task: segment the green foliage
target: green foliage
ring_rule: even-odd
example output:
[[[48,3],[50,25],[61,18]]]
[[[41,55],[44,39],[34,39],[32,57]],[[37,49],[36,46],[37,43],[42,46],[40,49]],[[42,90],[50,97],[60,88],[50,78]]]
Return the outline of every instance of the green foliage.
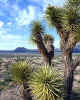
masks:
[[[32,70],[31,66],[30,65],[30,64],[25,61],[20,61],[20,62],[13,64],[11,70],[13,78],[13,80],[20,84],[21,84],[25,81],[28,80],[30,74]]]
[[[44,27],[40,24],[42,23],[38,21],[34,21],[32,24],[31,33],[31,40],[35,43],[39,41],[40,41],[41,36],[44,34]]]
[[[54,38],[50,35],[49,34],[45,34],[44,37],[44,41],[45,43],[50,40],[50,41],[54,42]]]
[[[58,32],[62,31],[62,29],[68,32],[70,32],[74,34],[75,34],[77,40],[79,41],[80,39],[80,0],[67,0],[67,2],[65,4],[63,8],[60,8],[52,6],[48,6],[45,13],[46,18],[49,25],[54,26],[55,26]]]
[[[64,14],[64,10],[61,8],[56,7],[52,6],[48,6],[48,8],[47,8],[45,13],[45,17],[47,21],[50,26],[57,26],[57,25],[61,27],[62,23],[62,15]],[[58,28],[59,28],[59,27],[58,26]]]
[[[70,25],[74,25],[72,24],[77,25],[80,23],[80,9],[79,5],[80,7],[79,3],[80,5],[80,0],[68,0],[68,1],[65,6],[66,12],[66,14],[64,20],[65,22],[65,20],[68,21],[69,26]]]
[[[36,100],[58,100],[58,97],[60,99],[62,97],[63,93],[63,86],[64,88],[63,83],[63,79],[59,73],[60,72],[57,72],[54,68],[47,66],[43,66],[39,68],[37,70],[31,74],[29,82],[29,86],[31,90],[32,94],[35,99]]]
[[[80,0],[67,0],[67,6],[75,6],[76,7],[80,5]]]
[[[66,14],[65,14],[63,22],[64,22],[65,29],[68,29],[68,31],[69,31],[76,35],[76,38],[79,42],[80,38],[80,0],[68,0],[65,7],[66,11]],[[65,22],[66,22],[66,23],[65,24]],[[67,28],[67,27],[68,27],[69,28]]]

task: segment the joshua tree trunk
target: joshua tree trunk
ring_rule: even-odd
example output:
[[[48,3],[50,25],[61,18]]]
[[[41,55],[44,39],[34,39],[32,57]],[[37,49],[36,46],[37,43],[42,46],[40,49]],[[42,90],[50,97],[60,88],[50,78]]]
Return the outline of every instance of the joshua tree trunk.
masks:
[[[54,46],[50,52],[48,52],[48,63],[51,67],[52,63],[52,59],[54,56]]]
[[[45,47],[41,41],[39,42],[37,42],[37,47],[40,52],[44,58],[44,59],[47,65],[49,62],[48,53]]]
[[[43,43],[40,41],[38,43],[37,41],[37,46],[40,52],[43,56],[46,64],[50,66],[51,66],[51,61],[54,56],[54,46],[51,50],[51,51],[48,52],[48,51],[45,47]]]
[[[49,57],[49,65],[51,66],[52,63],[51,62],[52,59]]]
[[[69,53],[65,53],[64,57],[65,65],[64,75],[64,79],[65,91],[65,100],[71,100],[71,96],[73,84],[73,75],[74,77],[73,72],[72,58],[72,51]]]
[[[75,64],[72,58],[72,53],[74,46],[75,48],[76,42],[77,41],[73,41],[74,39],[75,38],[70,36],[72,35],[69,35],[65,40],[65,38],[61,40],[61,48],[64,54],[64,61],[65,65],[64,72],[64,84],[65,96],[65,100],[71,100],[72,89],[73,85],[74,76],[74,72],[75,70],[74,65],[78,64],[77,63]]]
[[[51,66],[52,62],[52,58],[54,57],[54,49],[53,42],[49,40],[48,40],[45,46],[47,50],[47,54],[48,58],[47,61],[48,59],[47,64]]]
[[[38,50],[39,50],[41,55],[44,57],[45,63],[51,66],[51,61],[54,56],[54,52],[53,45],[54,38],[51,37],[53,36],[46,34],[44,34],[44,28],[41,24],[40,22],[36,21],[34,21],[33,25],[31,31],[32,29],[32,38],[33,42],[37,45]],[[46,42],[48,47],[47,49],[46,47]]]
[[[53,60],[49,57],[44,57],[44,58],[46,65],[47,65],[51,66],[52,62],[50,61]]]
[[[23,85],[24,91],[23,89],[24,100],[32,100],[31,91],[29,88],[29,87],[28,83],[24,82],[23,81]]]

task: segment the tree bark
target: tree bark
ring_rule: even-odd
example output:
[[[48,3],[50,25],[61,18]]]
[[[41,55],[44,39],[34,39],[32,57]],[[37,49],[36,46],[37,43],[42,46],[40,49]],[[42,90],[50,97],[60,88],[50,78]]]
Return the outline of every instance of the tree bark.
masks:
[[[51,66],[51,61],[54,56],[54,47],[51,46],[51,49],[48,53],[48,49],[44,46],[43,42],[39,41],[38,43],[37,41],[37,46],[40,52],[43,56],[46,64],[47,65]]]
[[[27,82],[23,82],[24,91],[23,89],[24,100],[32,100],[31,90],[29,88],[29,84]]]
[[[54,56],[54,48],[52,48],[52,49],[48,54],[49,64],[51,67],[52,63],[52,59]]]
[[[72,89],[73,85],[74,74],[73,71],[72,58],[72,51],[69,53],[65,53],[64,58],[65,64],[64,77],[64,84],[65,96],[65,100],[71,100]]]
[[[76,69],[79,64],[80,66],[80,56],[79,56],[74,60],[73,65],[73,71],[75,71],[75,69]]]
[[[44,57],[45,65],[49,65],[50,67],[51,63],[51,59],[50,61],[49,57],[43,56]]]
[[[47,52],[48,60],[48,64],[50,67],[52,63],[52,59],[54,56],[54,49],[53,42],[50,40],[48,40],[45,45]]]
[[[42,41],[38,41],[40,42],[37,42],[37,47],[40,52],[41,55],[42,53],[42,57],[43,56],[46,63],[47,65],[49,62],[48,54],[47,50],[44,45]]]
[[[74,65],[72,57],[72,53],[73,49],[75,46],[77,42],[75,39],[75,36],[72,36],[72,33],[69,33],[67,37],[62,39],[61,37],[61,48],[64,54],[65,70],[64,68],[64,84],[65,96],[65,100],[71,100],[72,89],[73,85],[74,75],[74,71],[73,67]]]

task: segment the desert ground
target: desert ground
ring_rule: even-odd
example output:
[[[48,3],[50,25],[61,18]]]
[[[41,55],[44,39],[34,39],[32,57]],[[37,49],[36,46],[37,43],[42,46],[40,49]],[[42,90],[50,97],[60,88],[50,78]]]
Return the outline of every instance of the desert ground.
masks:
[[[34,66],[35,68],[40,66],[43,65],[44,65],[44,61],[42,56],[38,54],[17,54],[11,55],[13,54],[3,55],[1,53],[0,58],[0,100],[23,100],[23,99],[19,94],[17,90],[18,90],[18,88],[17,84],[13,82],[12,77],[10,70],[12,63],[16,63],[17,61],[24,60],[29,61],[33,68]],[[78,66],[75,72],[74,82],[73,87],[73,93],[72,100],[80,100],[80,66]],[[60,53],[60,55],[56,54],[58,55],[55,54],[55,56],[53,60],[52,61],[52,62],[54,66],[52,67],[57,67],[55,68],[63,74],[64,74],[64,64],[63,57]],[[73,56],[73,60],[77,55],[79,54],[74,54]]]

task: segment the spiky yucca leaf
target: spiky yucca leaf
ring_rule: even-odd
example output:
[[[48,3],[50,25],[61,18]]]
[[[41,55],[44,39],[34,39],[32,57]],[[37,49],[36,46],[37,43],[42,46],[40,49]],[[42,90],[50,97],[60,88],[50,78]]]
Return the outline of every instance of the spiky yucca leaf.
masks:
[[[27,79],[29,76],[32,70],[30,64],[25,61],[20,61],[20,62],[13,64],[11,70],[13,78],[13,80],[20,84],[22,84],[26,79],[27,81]]]
[[[62,20],[64,12],[65,11],[61,8],[56,7],[52,6],[48,6],[48,8],[47,8],[45,13],[45,17],[47,21],[50,26],[56,26],[57,30],[58,29],[62,28]]]
[[[50,41],[54,42],[54,38],[50,35],[49,34],[45,34],[44,37],[44,41],[45,43],[50,40]]]
[[[65,34],[65,31],[67,35],[68,32],[72,34],[72,32],[74,37],[74,33],[76,35],[76,39],[79,40],[80,40],[80,29],[79,31],[80,25],[80,0],[67,0],[67,2],[66,2],[64,7],[63,8],[59,8],[52,6],[47,7],[45,14],[47,20],[49,25],[55,26],[58,32],[64,31]],[[76,28],[77,27],[79,28]]]
[[[80,23],[80,15],[79,11],[80,13],[80,8],[72,6],[68,6],[70,7],[66,8],[66,13],[64,17],[64,20],[63,21],[65,25],[65,21],[69,21],[68,22],[69,25],[73,25],[74,24],[75,25]]]
[[[67,0],[67,4],[68,8],[70,6],[75,6],[76,7],[80,5],[80,0]]]
[[[70,32],[76,35],[76,39],[79,40],[80,40],[79,37],[80,39],[80,0],[68,0],[68,2],[67,2],[65,7],[66,11],[66,13],[64,17],[64,21],[63,19],[64,24],[62,24],[66,27],[64,28],[69,30],[67,31],[71,31]]]
[[[29,82],[29,86],[32,92],[33,97],[37,100],[58,100],[58,98],[61,98],[63,91],[62,93],[63,89],[63,80],[59,73],[60,72],[57,72],[54,68],[47,66],[43,66],[41,67],[31,74]]]
[[[44,28],[41,23],[42,22],[36,21],[35,20],[32,24],[31,33],[31,40],[35,43],[39,41],[40,41],[41,38],[42,40],[42,36],[44,33]]]
[[[76,25],[75,32],[76,36],[76,40],[80,42],[80,24],[78,25]]]

